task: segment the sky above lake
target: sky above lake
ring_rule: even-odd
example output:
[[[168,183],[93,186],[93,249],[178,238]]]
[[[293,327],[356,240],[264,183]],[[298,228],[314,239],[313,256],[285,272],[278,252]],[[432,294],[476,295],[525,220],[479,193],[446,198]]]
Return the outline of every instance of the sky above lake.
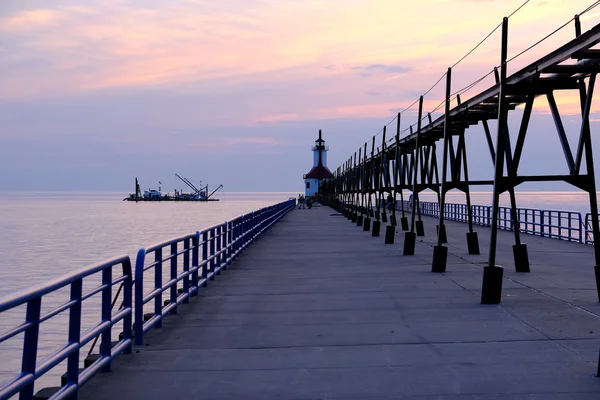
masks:
[[[168,189],[181,188],[174,173],[209,184],[223,183],[228,191],[303,191],[302,175],[312,167],[311,147],[321,128],[329,147],[329,168],[334,170],[396,115],[429,89],[439,77],[521,4],[523,0],[448,0],[408,1],[352,0],[198,0],[176,1],[136,0],[68,1],[4,0],[0,6],[0,190],[132,190],[135,176],[146,189],[162,181]],[[589,6],[592,0],[532,0],[510,19],[509,57],[514,56]],[[564,171],[566,166],[546,100],[538,99],[524,154],[523,171],[532,173]],[[500,30],[454,69],[453,88],[460,89],[489,72],[499,63]],[[480,128],[472,128],[467,135],[472,178],[489,178],[493,167]],[[572,24],[509,64],[509,74],[574,38],[574,28]],[[558,94],[557,99],[570,138],[575,141],[581,121],[577,98]],[[444,97],[443,81],[425,97],[425,111],[432,111]],[[584,31],[600,22],[600,6],[582,17]],[[494,83],[491,75],[462,96],[466,99]],[[402,115],[403,129],[416,120],[416,109],[412,108]],[[600,129],[600,114],[595,100],[592,117],[592,131]],[[517,130],[519,110],[511,118],[511,130]]]

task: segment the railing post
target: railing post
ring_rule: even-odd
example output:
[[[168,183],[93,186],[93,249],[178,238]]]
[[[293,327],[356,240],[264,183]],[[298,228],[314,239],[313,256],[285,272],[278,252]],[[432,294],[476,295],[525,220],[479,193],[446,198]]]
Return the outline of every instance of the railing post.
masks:
[[[80,343],[80,338],[81,326],[82,292],[83,280],[80,278],[71,284],[70,293],[70,300],[77,302],[69,308],[69,327],[68,338],[69,344],[74,343]],[[67,385],[71,384],[78,385],[79,381],[79,364],[80,352],[75,350],[68,358],[67,365]]]
[[[133,304],[133,280],[131,260],[128,257],[126,262],[123,265],[123,274],[126,278],[123,284],[123,309],[129,309],[130,313],[123,318],[123,340],[132,340],[132,322],[134,313]],[[131,354],[132,350],[132,346],[130,345],[124,350],[124,354]]]
[[[162,252],[163,248],[162,247],[154,251],[156,265],[155,265],[154,269],[155,277],[154,275],[155,280],[154,289],[162,290]],[[157,295],[154,299],[154,315],[160,318],[156,324],[154,328],[158,329],[162,328],[162,291],[157,294]]]
[[[201,273],[201,278],[203,281],[203,287],[207,287],[208,278],[207,280],[209,266],[207,261],[208,259],[208,246],[209,234],[206,230],[202,232],[202,261],[203,265]]]
[[[112,311],[112,266],[102,270],[102,284],[105,286],[101,293],[101,305],[102,323],[111,323]],[[111,368],[111,328],[109,327],[103,331],[101,335],[100,354],[100,358],[108,358],[109,362],[102,369],[103,372],[110,372]]]
[[[231,261],[233,262],[234,259],[237,258],[238,238],[239,221],[239,217],[233,221],[232,233],[231,242],[232,246],[231,255]]]
[[[183,272],[189,273],[190,267],[190,246],[192,239],[188,237],[184,240],[183,267]],[[183,279],[182,288],[183,286],[183,293],[188,295],[183,302],[185,303],[189,303],[190,281],[190,274]]]
[[[198,295],[199,289],[198,285],[199,279],[199,270],[198,272],[199,264],[199,256],[200,236],[200,232],[197,231],[194,236],[192,240],[192,264],[191,268],[193,269],[191,281],[192,289],[192,296]]]
[[[35,375],[36,367],[39,332],[39,326],[41,307],[41,298],[39,297],[27,302],[26,321],[32,325],[25,330],[24,339],[22,365],[22,374]],[[33,398],[34,383],[33,381],[20,391],[20,400],[28,400]]]
[[[209,279],[210,280],[214,280],[215,262],[216,257],[215,256],[215,236],[216,230],[217,229],[214,228],[210,229],[210,231],[209,254],[209,258],[212,260],[207,264],[210,265],[209,270],[209,275],[211,275]]]
[[[233,246],[234,246],[233,242],[234,236],[233,231],[235,228],[235,223],[231,221],[227,221],[227,252],[226,265],[230,265],[233,260]]]
[[[218,276],[219,275],[221,274],[222,264],[223,260],[222,247],[223,225],[220,225],[216,227],[216,258],[215,256],[216,264],[215,272]]]
[[[223,234],[222,241],[223,255],[222,259],[223,269],[226,269],[229,261],[229,245],[228,247],[229,239],[229,224],[226,220],[223,225]]]
[[[545,215],[546,211],[541,209],[539,210],[540,214],[540,234],[543,238],[545,235]],[[547,233],[551,233],[551,229],[549,226],[549,232]],[[549,217],[549,222],[551,222],[551,217]],[[551,237],[550,234],[549,237]]]
[[[241,248],[242,229],[243,225],[243,216],[242,216],[237,219],[235,235],[235,258],[239,257],[239,252]]]
[[[241,226],[240,239],[240,253],[245,247],[246,236],[248,221],[248,214],[246,214],[242,216]]]
[[[259,214],[260,216],[260,211],[256,212],[258,213],[252,212],[249,233],[249,238],[247,244],[247,245],[250,244],[251,241],[253,241],[256,224],[256,219],[257,221]]]
[[[172,281],[177,279],[177,258],[178,248],[177,243],[172,243],[170,246],[170,278]],[[170,295],[170,304],[173,304],[174,307],[170,314],[177,314],[177,305],[178,291],[177,284],[172,284],[169,289]]]
[[[249,220],[248,215],[250,214],[245,214],[242,219],[241,227],[240,240],[240,252],[242,252],[245,248],[245,246],[247,234],[249,224]]]
[[[135,309],[134,313],[135,327],[135,345],[143,345],[143,335],[144,331],[143,327],[144,323],[144,319],[143,288],[143,279],[145,259],[146,252],[144,248],[142,248],[137,252],[135,271]]]
[[[578,219],[578,228],[579,238],[578,242],[580,243],[584,243],[583,237],[582,226],[582,216],[580,212],[577,213]]]

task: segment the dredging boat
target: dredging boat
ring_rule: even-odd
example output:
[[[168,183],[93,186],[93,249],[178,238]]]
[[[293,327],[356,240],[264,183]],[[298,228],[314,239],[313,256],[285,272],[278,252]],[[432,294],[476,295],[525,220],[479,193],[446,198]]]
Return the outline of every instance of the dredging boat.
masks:
[[[124,201],[133,201],[137,202],[142,201],[198,201],[202,202],[211,201],[219,201],[218,198],[213,197],[219,190],[223,188],[222,184],[220,185],[209,194],[209,187],[208,185],[197,187],[188,179],[177,174],[175,174],[178,178],[188,186],[193,192],[186,193],[180,190],[175,189],[173,195],[161,192],[161,182],[159,182],[158,190],[154,189],[150,189],[146,190],[142,193],[137,176],[135,180],[135,193],[131,194],[127,197],[122,200]]]

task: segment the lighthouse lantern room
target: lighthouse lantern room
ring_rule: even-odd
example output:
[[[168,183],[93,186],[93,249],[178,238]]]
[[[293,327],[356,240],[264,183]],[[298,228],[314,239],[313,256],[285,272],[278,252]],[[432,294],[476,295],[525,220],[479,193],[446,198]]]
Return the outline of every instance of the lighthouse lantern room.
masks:
[[[327,156],[328,146],[325,145],[325,142],[322,138],[322,133],[319,129],[319,136],[312,149],[313,153],[313,167],[310,172],[304,175],[305,187],[305,196],[312,196],[318,192],[320,183],[325,179],[334,176],[327,167]]]

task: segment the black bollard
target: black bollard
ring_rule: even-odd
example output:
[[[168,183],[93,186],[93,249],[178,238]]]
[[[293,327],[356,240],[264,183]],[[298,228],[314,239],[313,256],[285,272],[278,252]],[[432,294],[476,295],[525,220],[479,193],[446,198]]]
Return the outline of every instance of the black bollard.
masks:
[[[395,226],[393,225],[387,225],[386,228],[385,244],[394,244],[395,236]]]
[[[397,223],[396,216],[392,214],[390,217],[390,224],[394,226],[397,226]]]
[[[447,257],[448,249],[446,246],[439,245],[434,247],[433,258],[431,271],[437,273],[441,273],[446,272]]]
[[[353,213],[352,216],[352,222],[355,223],[357,222],[357,217],[358,219],[357,213]]]
[[[519,245],[513,245],[513,252],[515,264],[515,268],[516,272],[530,272],[530,268],[528,256],[527,248],[526,244],[521,244]]]
[[[374,220],[373,222],[372,233],[372,237],[379,237],[380,235],[380,228],[381,224],[379,220]]]
[[[423,221],[421,220],[417,220],[416,223],[416,232],[417,236],[421,236],[419,237],[425,236]]]
[[[363,231],[370,231],[371,225],[371,219],[369,217],[365,217],[363,223]]]
[[[441,242],[443,243],[447,243],[446,227],[444,223],[441,227]],[[440,234],[440,226],[438,225],[436,225],[436,231],[439,236]]]
[[[356,223],[358,227],[359,225],[359,227],[363,225],[363,215],[358,215],[357,218]]]
[[[499,304],[501,301],[502,286],[503,276],[503,268],[497,266],[489,267],[484,267],[482,290],[481,299],[481,304]]]
[[[472,255],[476,255],[480,254],[480,251],[478,241],[478,237],[477,232],[468,232],[466,233],[467,237],[468,253]]]
[[[405,235],[403,254],[404,255],[414,255],[415,250],[416,238],[416,233],[412,232],[406,232]]]
[[[408,231],[409,229],[408,222],[408,218],[406,217],[401,217],[401,227],[403,231]]]
[[[387,223],[388,221],[387,214],[384,212],[382,212],[381,215],[381,220],[383,223]]]
[[[374,210],[372,209],[370,209],[369,212],[369,216],[372,218],[376,217],[375,216]]]

